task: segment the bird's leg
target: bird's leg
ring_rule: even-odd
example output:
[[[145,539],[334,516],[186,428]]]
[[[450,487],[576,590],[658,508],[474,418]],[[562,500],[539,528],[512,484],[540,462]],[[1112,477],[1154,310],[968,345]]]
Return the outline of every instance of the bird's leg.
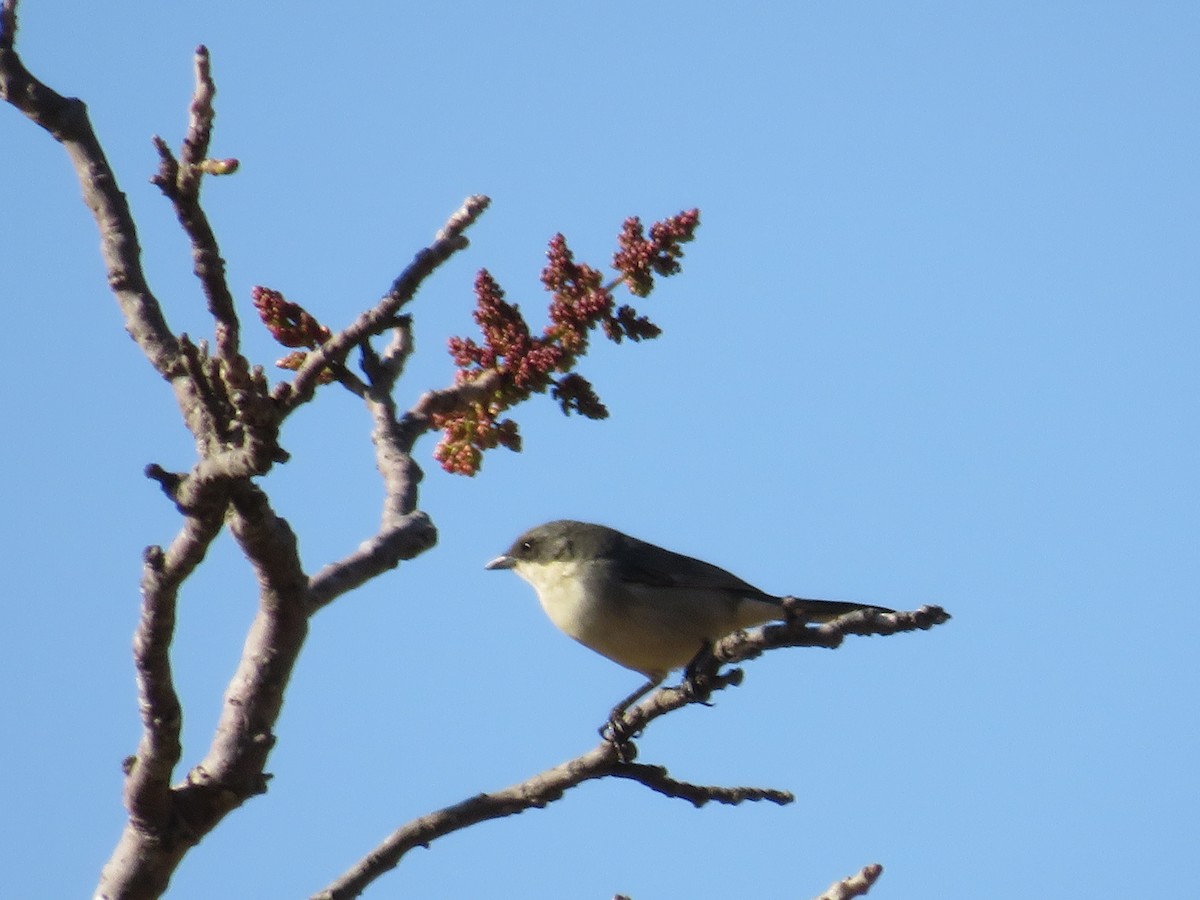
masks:
[[[643,685],[619,702],[610,712],[608,718],[599,730],[601,737],[619,747],[628,741],[632,735],[627,733],[621,720],[624,712],[633,704],[661,684],[664,678],[649,678]]]
[[[712,691],[712,674],[709,670],[714,668],[715,660],[712,655],[713,645],[711,641],[705,641],[701,648],[684,669],[684,674],[681,686],[686,690],[693,701],[710,706],[708,699]]]

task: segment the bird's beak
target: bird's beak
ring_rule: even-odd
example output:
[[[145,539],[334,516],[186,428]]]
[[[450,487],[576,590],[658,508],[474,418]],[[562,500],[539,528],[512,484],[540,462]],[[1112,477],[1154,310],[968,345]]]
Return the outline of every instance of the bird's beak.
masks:
[[[512,569],[516,564],[516,559],[511,556],[506,555],[502,555],[490,561],[485,566],[485,570]]]

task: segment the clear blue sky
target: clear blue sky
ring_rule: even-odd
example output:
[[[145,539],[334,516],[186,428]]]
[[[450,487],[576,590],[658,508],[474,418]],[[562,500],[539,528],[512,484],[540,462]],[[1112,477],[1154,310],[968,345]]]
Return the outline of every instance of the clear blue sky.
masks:
[[[748,667],[745,686],[655,725],[641,743],[642,758],[689,780],[794,789],[794,806],[695,809],[628,783],[588,784],[549,809],[478,827],[414,853],[367,897],[693,898],[809,896],[870,861],[886,866],[873,898],[1129,897],[1194,858],[1197,828],[1198,439],[1200,6],[1182,2],[653,3],[246,4],[215,0],[165,12],[158,2],[25,2],[20,47],[30,68],[62,92],[82,95],[139,220],[147,270],[172,325],[199,337],[209,330],[180,229],[151,185],[153,132],[177,144],[185,124],[194,45],[209,45],[219,86],[215,155],[241,158],[240,174],[207,182],[207,201],[244,313],[252,284],[277,287],[336,327],[374,300],[468,193],[495,198],[468,251],[445,268],[414,303],[419,353],[399,391],[403,403],[451,377],[445,338],[471,332],[472,274],[485,265],[533,318],[545,305],[537,280],[547,238],[561,229],[584,259],[605,263],[626,214],[653,219],[698,205],[704,220],[684,271],[643,305],[666,331],[655,343],[599,349],[582,366],[614,413],[606,423],[564,419],[545,397],[520,410],[527,451],[492,455],[475,481],[441,474],[423,442],[423,506],[441,527],[441,545],[318,615],[279,725],[270,793],[241,809],[187,858],[171,897],[306,897],[410,817],[531,775],[591,747],[603,712],[638,679],[554,632],[524,582],[481,567],[525,527],[560,515],[600,521],[720,564],[769,590],[952,610],[953,623],[925,634],[854,640],[840,650],[782,652]],[[0,660],[6,897],[86,896],[122,827],[120,762],[139,737],[130,655],[141,547],[171,540],[177,519],[141,467],[188,468],[193,456],[170,395],[126,336],[101,272],[94,227],[62,151],[7,107],[0,110],[0,268],[7,341],[0,541],[8,574]],[[295,459],[264,480],[295,527],[310,571],[352,549],[377,523],[379,494],[363,412],[332,389],[283,436]],[[226,539],[182,599],[174,664],[186,708],[186,766],[202,757],[255,603],[252,580]],[[280,353],[250,322],[248,352],[267,363]]]

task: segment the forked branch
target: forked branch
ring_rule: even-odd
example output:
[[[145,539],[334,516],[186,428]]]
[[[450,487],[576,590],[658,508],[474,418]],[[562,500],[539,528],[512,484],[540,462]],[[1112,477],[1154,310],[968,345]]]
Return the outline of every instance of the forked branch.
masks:
[[[768,788],[708,786],[688,783],[672,777],[665,767],[636,763],[637,749],[632,741],[603,740],[598,746],[580,756],[500,791],[480,794],[403,825],[312,900],[346,900],[359,896],[372,882],[397,865],[410,849],[427,846],[434,840],[477,823],[543,807],[563,797],[566,791],[587,781],[610,777],[636,781],[657,792],[701,806],[711,801],[728,804],[764,800],[782,805],[794,801],[790,792]],[[706,680],[706,689],[699,690],[691,683],[659,689],[625,714],[626,734],[634,734],[657,718],[687,705],[706,702],[711,691],[741,683],[740,669],[734,674],[717,672],[722,664],[741,662],[771,650],[794,646],[836,647],[847,634],[882,635],[930,628],[950,618],[940,607],[927,606],[913,612],[889,613],[858,611],[821,625],[809,625],[799,620],[728,636],[713,647],[709,669],[695,674]]]

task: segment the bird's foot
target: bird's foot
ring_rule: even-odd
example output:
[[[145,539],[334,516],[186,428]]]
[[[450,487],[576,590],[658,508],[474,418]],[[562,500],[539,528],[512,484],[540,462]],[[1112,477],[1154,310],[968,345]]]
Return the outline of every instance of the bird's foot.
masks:
[[[697,703],[707,706],[713,706],[709,699],[715,686],[714,676],[718,667],[713,656],[713,649],[710,641],[705,643],[684,669],[682,681],[680,685],[690,703]]]
[[[713,688],[712,680],[706,676],[700,676],[693,678],[685,678],[681,683],[680,688],[686,695],[689,703],[699,704],[708,707],[714,707],[715,703],[710,699]]]
[[[640,732],[631,730],[620,713],[615,712],[598,730],[601,738],[612,745],[620,763],[627,763],[636,758],[637,750],[633,740]]]

